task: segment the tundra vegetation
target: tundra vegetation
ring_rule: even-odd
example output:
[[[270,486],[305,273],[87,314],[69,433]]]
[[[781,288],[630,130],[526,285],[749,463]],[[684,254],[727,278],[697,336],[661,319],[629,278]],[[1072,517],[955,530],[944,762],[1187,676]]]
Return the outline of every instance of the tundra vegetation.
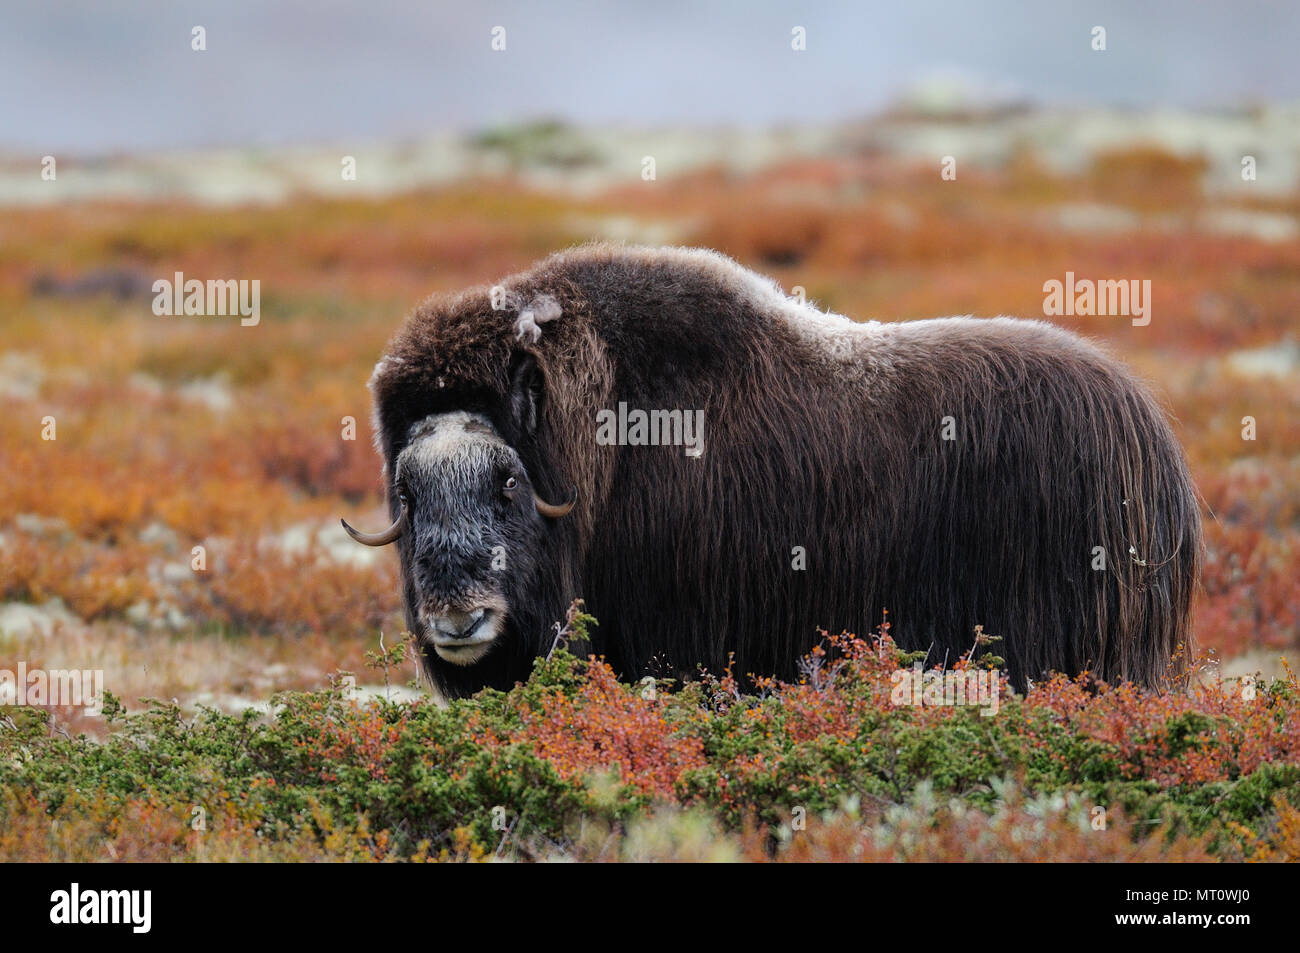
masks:
[[[1280,660],[1300,651],[1300,356],[1293,335],[1300,304],[1300,245],[1214,230],[1224,213],[1297,216],[1300,199],[1227,198],[1206,186],[1201,165],[1143,150],[1104,156],[1076,177],[1055,176],[1023,158],[999,174],[964,170],[959,188],[932,173],[879,160],[798,160],[743,177],[707,172],[576,199],[499,180],[399,196],[238,208],[100,203],[8,210],[0,217],[0,667],[101,669],[115,700],[99,718],[77,709],[0,708],[0,857],[7,859],[722,859],[1300,859],[1300,685]],[[631,228],[721,250],[842,314],[889,319],[955,314],[1043,316],[1043,282],[1055,278],[1151,280],[1151,321],[1065,314],[1047,319],[1101,340],[1166,397],[1202,496],[1207,553],[1195,611],[1197,677],[1191,691],[1157,694],[1057,680],[1004,700],[993,718],[970,708],[893,706],[889,673],[913,663],[880,631],[830,639],[794,684],[748,681],[719,671],[690,685],[622,685],[603,664],[556,650],[523,685],[439,706],[399,690],[413,672],[401,635],[395,555],[351,545],[333,517],[384,513],[364,382],[402,314],[431,291],[452,291],[517,271],[556,248]],[[151,281],[174,275],[260,280],[262,319],[153,314]],[[1117,233],[1065,227],[1065,207],[1082,201],[1127,209],[1133,226]],[[356,698],[336,672],[378,686],[377,699]],[[575,613],[569,629],[599,623]]]

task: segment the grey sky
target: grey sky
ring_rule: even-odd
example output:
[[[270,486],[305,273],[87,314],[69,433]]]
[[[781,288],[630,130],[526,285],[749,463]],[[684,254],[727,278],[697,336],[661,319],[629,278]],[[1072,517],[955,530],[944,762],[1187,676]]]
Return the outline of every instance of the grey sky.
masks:
[[[343,3],[332,0],[160,0],[149,2],[0,0],[0,148],[93,153],[227,145],[333,142],[405,136],[551,115],[585,123],[760,123],[838,119],[871,113],[916,81],[937,73],[954,73],[980,86],[1051,104],[1224,107],[1260,100],[1300,100],[1300,4],[1278,2],[938,2],[781,2],[494,0],[458,4],[410,0]],[[1109,49],[1101,54],[1089,49],[1089,30],[1105,25]],[[808,28],[808,51],[792,52],[789,33],[796,24]],[[207,29],[207,52],[190,51],[190,30],[198,23]],[[507,52],[490,50],[490,29],[499,24],[507,29]]]

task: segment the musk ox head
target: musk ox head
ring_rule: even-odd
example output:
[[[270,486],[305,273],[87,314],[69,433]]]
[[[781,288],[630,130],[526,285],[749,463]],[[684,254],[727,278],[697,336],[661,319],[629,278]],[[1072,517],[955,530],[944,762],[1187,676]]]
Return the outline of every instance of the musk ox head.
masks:
[[[520,456],[501,436],[486,415],[461,411],[435,412],[411,427],[408,445],[396,456],[393,480],[399,511],[392,527],[380,534],[364,534],[343,525],[358,542],[377,546],[401,540],[408,572],[408,603],[420,636],[444,662],[469,667],[484,658],[506,631],[512,605],[520,605],[543,551],[544,520],[565,517],[576,501],[576,496],[563,505],[548,504],[536,494]]]
[[[574,593],[572,535],[566,524],[578,500],[577,486],[555,461],[560,450],[552,426],[555,398],[548,388],[546,361],[558,340],[541,341],[542,325],[560,318],[563,306],[551,295],[523,297],[520,290],[497,287],[426,303],[412,316],[376,368],[369,385],[374,396],[376,440],[382,455],[392,525],[380,533],[364,534],[343,523],[357,541],[374,546],[396,543],[400,554],[407,626],[419,643],[423,670],[439,693],[452,698],[488,685],[505,688],[524,677]]]

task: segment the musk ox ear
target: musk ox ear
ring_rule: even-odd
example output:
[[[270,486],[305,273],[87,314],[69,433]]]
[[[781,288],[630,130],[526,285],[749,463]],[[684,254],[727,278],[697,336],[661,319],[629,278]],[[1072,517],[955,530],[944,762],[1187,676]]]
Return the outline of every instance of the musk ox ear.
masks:
[[[519,434],[531,436],[535,433],[540,417],[540,409],[544,394],[544,378],[533,354],[523,352],[515,359],[510,376],[509,406],[512,423]]]

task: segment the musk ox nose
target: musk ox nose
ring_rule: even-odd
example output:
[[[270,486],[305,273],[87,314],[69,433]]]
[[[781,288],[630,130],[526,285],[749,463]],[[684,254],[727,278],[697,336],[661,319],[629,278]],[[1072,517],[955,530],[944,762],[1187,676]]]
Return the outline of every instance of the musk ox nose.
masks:
[[[453,639],[467,639],[474,635],[475,631],[485,619],[490,610],[483,608],[478,608],[468,612],[453,610],[449,610],[435,618],[432,623],[433,629],[437,634]]]
[[[486,606],[467,611],[446,609],[426,619],[426,640],[442,660],[455,665],[466,666],[474,664],[491,651],[502,631],[504,618],[503,611],[496,608]]]

